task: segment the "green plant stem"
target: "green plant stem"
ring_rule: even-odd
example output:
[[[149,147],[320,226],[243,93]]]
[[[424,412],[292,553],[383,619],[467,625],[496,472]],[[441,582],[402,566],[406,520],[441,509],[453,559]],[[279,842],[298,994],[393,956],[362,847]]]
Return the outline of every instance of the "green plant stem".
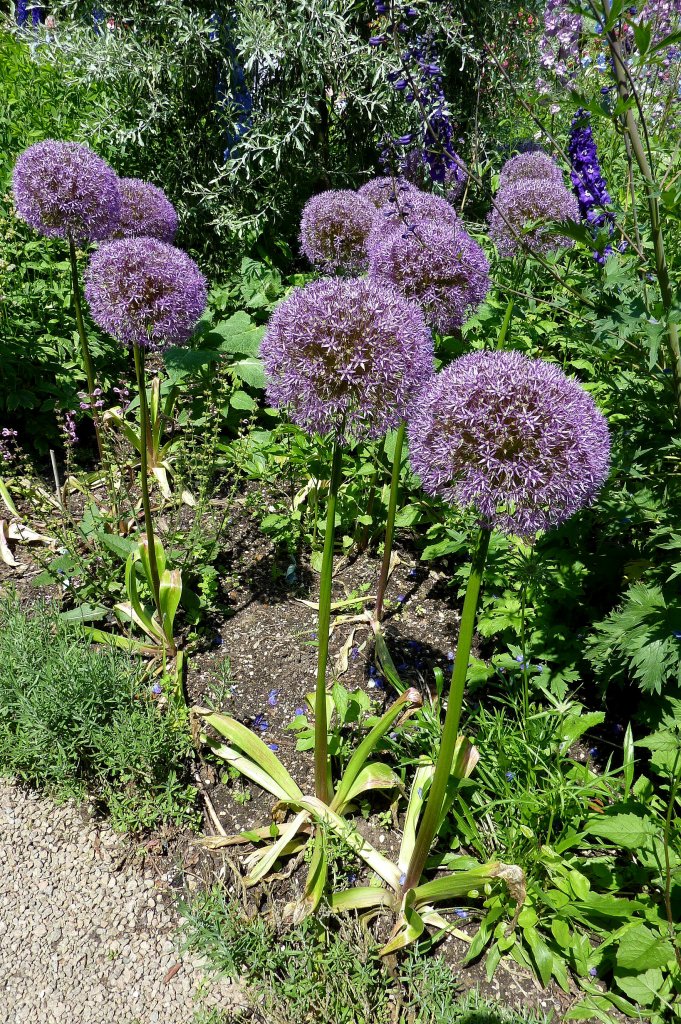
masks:
[[[160,597],[160,581],[156,556],[155,539],[151,509],[148,481],[148,459],[147,438],[149,427],[149,416],[146,391],[144,353],[139,345],[134,344],[133,348],[140,407],[140,444],[142,501],[145,521],[145,528],[149,552],[149,559],[152,581],[153,596],[159,619],[159,623],[163,628],[163,618]]]
[[[455,753],[471,647],[474,631],[480,588],[489,546],[491,531],[484,527],[479,533],[474,551],[470,573],[464,601],[447,709],[435,771],[403,887],[404,894],[419,883],[438,826]]]
[[[104,461],[104,455],[101,437],[99,411],[96,407],[94,392],[96,387],[94,367],[86,335],[82,311],[78,270],[75,243],[70,233],[68,238],[74,308],[83,362],[88,388],[88,393],[100,460]]]
[[[394,534],[395,519],[400,476],[401,462],[406,429],[406,424],[403,420],[398,429],[395,443],[386,526],[383,557],[377,590],[374,618],[377,622],[381,622],[386,587],[389,576]]]
[[[342,446],[337,438],[334,442],[326,521],[326,525],[320,583],[318,622],[318,656],[315,698],[315,793],[317,798],[328,804],[330,800],[328,757],[328,728],[326,702],[326,675],[329,641],[335,532],[335,520],[337,497],[341,477],[342,457]]]
[[[645,183],[657,278],[665,313],[669,314],[674,300],[674,290],[671,283],[666,258],[661,222],[657,183],[632,109],[627,105],[624,117],[626,129],[634,157]],[[627,69],[615,30],[611,28],[606,35],[612,57],[619,96],[626,103],[632,94],[640,110],[640,105],[631,82],[627,82]],[[681,414],[681,345],[677,324],[669,321],[667,325],[667,337],[674,384],[677,413]],[[611,8],[610,0],[601,0],[605,23],[609,19]]]
[[[670,781],[670,791],[663,834],[663,843],[665,867],[665,906],[670,936],[678,966],[681,968],[681,951],[676,937],[675,918],[671,900],[672,878],[672,872],[670,854],[670,834],[677,793],[681,779],[679,771],[679,762],[680,756],[677,752]]]
[[[506,337],[511,320],[514,306],[514,295],[511,295],[509,299],[497,341],[497,350],[503,349]]]

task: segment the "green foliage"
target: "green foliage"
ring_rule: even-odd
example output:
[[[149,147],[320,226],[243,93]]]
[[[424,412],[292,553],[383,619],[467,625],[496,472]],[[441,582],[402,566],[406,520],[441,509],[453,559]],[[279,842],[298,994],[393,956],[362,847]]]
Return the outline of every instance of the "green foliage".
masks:
[[[390,1024],[397,1000],[401,1006],[400,1020],[407,1024],[521,1024],[544,1019],[531,1014],[514,1013],[471,994],[460,996],[450,969],[439,957],[427,958],[412,953],[400,964],[396,977],[387,970],[366,930],[346,925],[328,930],[323,920],[310,920],[283,935],[261,914],[248,915],[218,888],[201,893],[190,903],[181,905],[183,946],[203,956],[214,970],[233,979],[246,980],[252,1001],[265,1016],[279,1024],[325,1020],[330,1024]]]
[[[44,789],[59,799],[93,794],[109,810],[115,828],[134,832],[168,823],[195,824],[194,789],[186,784],[186,767],[191,747],[185,723],[162,711],[138,665],[108,650],[92,648],[77,629],[65,623],[50,606],[37,606],[29,617],[13,598],[4,599],[0,608],[0,772]]]

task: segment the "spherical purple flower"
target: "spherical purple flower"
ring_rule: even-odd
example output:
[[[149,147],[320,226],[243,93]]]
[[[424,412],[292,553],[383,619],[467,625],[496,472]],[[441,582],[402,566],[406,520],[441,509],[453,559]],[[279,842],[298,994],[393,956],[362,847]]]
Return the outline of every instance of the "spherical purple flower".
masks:
[[[153,237],[168,243],[173,243],[178,227],[178,216],[173,206],[161,189],[148,182],[133,178],[120,178],[119,183],[122,202],[120,224],[115,237]]]
[[[542,151],[537,150],[518,154],[507,161],[502,168],[500,174],[500,188],[505,188],[510,182],[529,179],[537,179],[547,181],[552,181],[564,186],[563,172],[551,157]]]
[[[335,278],[317,281],[296,289],[274,311],[260,350],[268,380],[267,397],[275,406],[285,407],[294,423],[311,432],[325,433],[333,430],[339,438],[362,440],[381,436],[404,420],[411,402],[433,373],[433,341],[420,309],[393,289],[366,279]]]
[[[13,174],[13,192],[17,211],[20,217],[43,235],[50,237],[73,237],[77,242],[101,240],[110,237],[119,225],[121,210],[121,197],[117,176],[107,163],[86,146],[77,143],[47,140],[32,145],[18,157]]]
[[[422,394],[409,422],[409,442],[412,467],[427,492],[461,506],[476,508],[484,525],[527,538],[559,524],[592,501],[608,475],[610,443],[607,422],[588,393],[557,366],[513,352],[484,352],[462,356],[435,377],[431,386]]]
[[[366,243],[376,211],[374,205],[365,197],[351,190],[330,190],[312,197],[304,207],[301,220],[300,239],[302,252],[315,267],[326,273],[335,273],[339,272],[358,273],[367,269]]]
[[[569,238],[549,233],[546,226],[552,222],[566,220],[579,221],[579,209],[576,197],[557,181],[533,179],[514,180],[498,191],[494,207],[489,217],[490,235],[495,242],[499,255],[512,256],[524,246],[537,253],[544,253],[574,244]]]
[[[430,222],[450,225],[454,228],[458,228],[458,217],[453,207],[444,198],[413,188],[397,193],[395,201],[385,205],[374,218],[372,230],[368,242],[369,254],[378,243],[379,238],[383,238],[390,234],[406,235],[418,225]]]
[[[161,349],[184,342],[191,336],[206,306],[206,281],[195,262],[182,251],[157,239],[143,237],[117,240],[103,245],[91,258],[87,272],[85,293],[93,319],[104,330],[125,344],[137,343],[150,349]]]
[[[358,189],[358,194],[369,201],[379,210],[399,202],[406,193],[412,191],[413,187],[408,181],[400,177],[395,178],[389,175],[372,178]]]
[[[483,302],[490,288],[489,263],[482,249],[461,226],[455,223],[424,221],[403,232],[383,230],[372,234],[369,245],[370,275],[376,282],[391,284],[408,298],[417,301],[423,310],[427,323],[441,333],[449,333],[463,324],[467,316]]]

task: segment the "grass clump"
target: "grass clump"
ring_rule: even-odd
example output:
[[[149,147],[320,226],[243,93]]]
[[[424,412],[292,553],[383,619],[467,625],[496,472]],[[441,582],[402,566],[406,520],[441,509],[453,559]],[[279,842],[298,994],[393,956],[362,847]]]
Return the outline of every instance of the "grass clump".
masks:
[[[249,918],[241,907],[216,886],[181,905],[183,947],[205,958],[214,972],[246,983],[250,1007],[205,1018],[207,1024],[229,1024],[253,1019],[275,1024],[393,1024],[508,1024],[539,1024],[549,1018],[509,1010],[481,998],[475,993],[459,994],[451,969],[440,957],[426,957],[411,951],[392,972],[388,970],[367,930],[344,920],[337,930],[328,929],[320,918],[311,918],[282,935],[259,914]]]
[[[113,650],[93,648],[76,627],[64,622],[55,609],[40,604],[27,615],[13,596],[0,600],[0,773],[46,790],[54,799],[83,798],[89,793],[95,795],[110,814],[115,830],[136,832],[170,822],[183,825],[195,821],[195,790],[184,781],[191,745],[185,723],[160,709],[143,677],[143,666]]]

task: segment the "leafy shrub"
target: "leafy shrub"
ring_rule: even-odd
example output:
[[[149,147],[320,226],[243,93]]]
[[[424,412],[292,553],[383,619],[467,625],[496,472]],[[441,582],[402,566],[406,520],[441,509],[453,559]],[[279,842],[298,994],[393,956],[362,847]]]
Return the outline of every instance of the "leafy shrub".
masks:
[[[191,743],[183,726],[161,711],[143,681],[140,667],[113,651],[95,649],[71,626],[63,622],[56,611],[45,605],[37,607],[29,617],[11,596],[0,604],[0,773],[44,788],[57,799],[84,798],[89,790],[98,796],[109,811],[116,829],[134,831],[159,825],[165,821],[184,823],[194,820],[193,789],[182,780]]]

